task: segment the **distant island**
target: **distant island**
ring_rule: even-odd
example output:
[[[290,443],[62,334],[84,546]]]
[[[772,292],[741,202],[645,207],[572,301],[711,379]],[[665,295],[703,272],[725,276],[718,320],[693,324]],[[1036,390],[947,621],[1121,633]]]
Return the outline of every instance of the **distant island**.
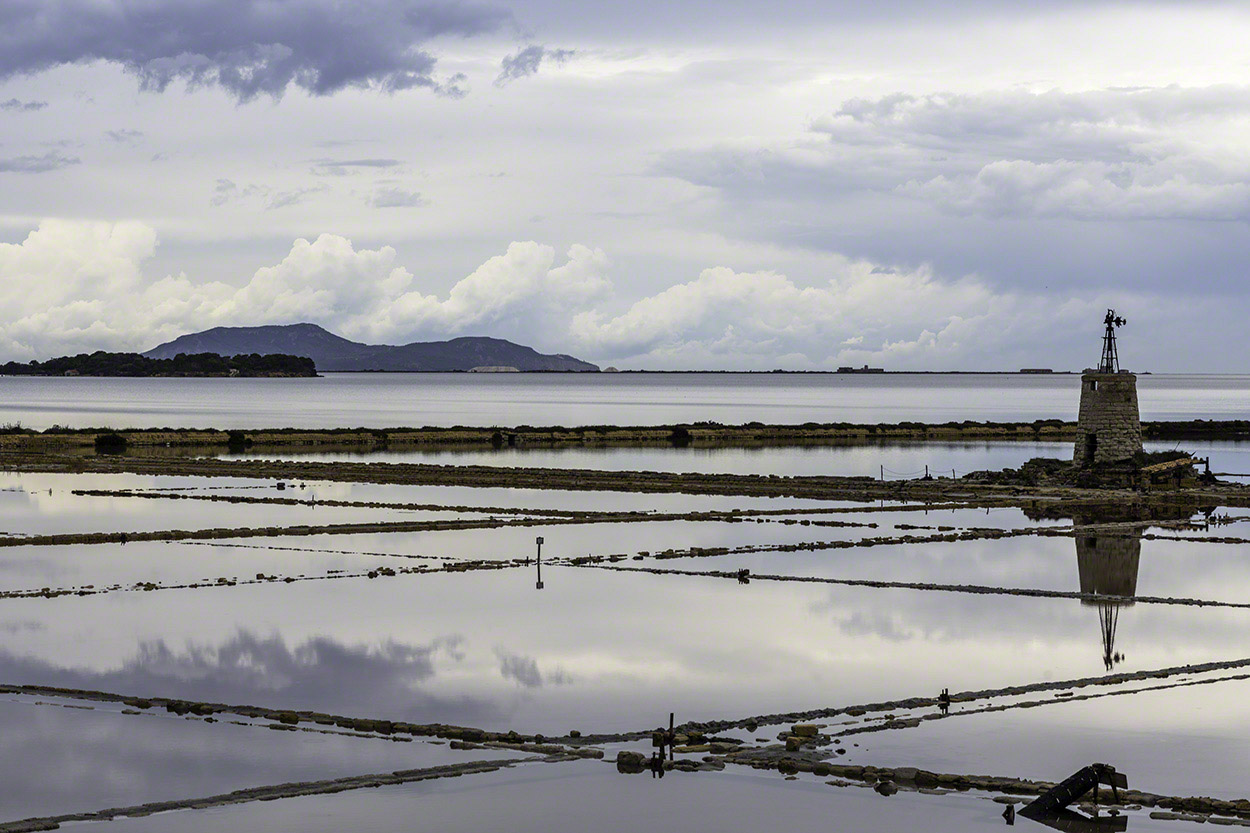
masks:
[[[153,359],[168,359],[178,355],[209,352],[223,355],[238,354],[282,354],[311,358],[322,371],[437,372],[499,370],[562,372],[599,372],[598,366],[564,354],[545,355],[525,346],[500,339],[485,337],[466,337],[434,342],[419,342],[396,346],[363,344],[340,337],[314,324],[303,323],[294,325],[246,327],[220,327],[182,336],[145,352],[144,356]]]
[[[0,366],[0,375],[44,376],[145,377],[314,377],[318,376],[315,362],[307,357],[279,354],[260,355],[255,353],[226,356],[209,352],[190,354],[181,353],[169,358],[153,358],[133,353],[113,353],[98,351],[90,354],[82,354],[26,363],[10,362]]]

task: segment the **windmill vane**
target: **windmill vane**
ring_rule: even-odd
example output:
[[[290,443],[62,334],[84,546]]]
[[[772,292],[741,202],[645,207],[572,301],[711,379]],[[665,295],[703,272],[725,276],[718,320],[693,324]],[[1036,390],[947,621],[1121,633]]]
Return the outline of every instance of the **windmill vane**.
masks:
[[[1109,373],[1119,372],[1118,350],[1116,345],[1115,328],[1125,325],[1127,322],[1125,318],[1116,315],[1114,309],[1108,309],[1104,321],[1106,328],[1103,340],[1103,349],[1098,372]]]

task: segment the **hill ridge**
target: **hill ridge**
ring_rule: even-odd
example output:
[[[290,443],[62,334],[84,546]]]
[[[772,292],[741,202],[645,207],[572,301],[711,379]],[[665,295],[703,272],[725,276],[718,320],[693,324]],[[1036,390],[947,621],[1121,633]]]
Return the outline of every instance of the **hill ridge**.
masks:
[[[344,338],[316,324],[302,322],[288,325],[262,325],[250,327],[217,327],[184,335],[153,348],[141,355],[150,358],[171,358],[180,353],[217,353],[223,355],[279,353],[312,358],[320,371],[446,372],[470,370],[477,367],[514,367],[521,371],[576,372],[597,372],[598,366],[565,354],[542,354],[530,347],[490,336],[460,336],[449,340],[390,345],[365,344]]]

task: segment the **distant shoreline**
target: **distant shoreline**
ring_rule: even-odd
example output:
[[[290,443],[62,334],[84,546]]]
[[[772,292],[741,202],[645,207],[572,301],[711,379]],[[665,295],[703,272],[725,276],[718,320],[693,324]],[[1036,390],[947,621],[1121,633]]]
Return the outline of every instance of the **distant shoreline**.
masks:
[[[862,371],[812,370],[661,370],[636,369],[638,370],[592,371],[562,370],[523,370],[507,374],[477,373],[472,375],[552,374],[557,375],[622,375],[635,374],[658,375],[666,374],[781,375],[879,376],[886,375],[1009,375],[1044,376],[1080,375],[1081,371],[1048,371],[994,370],[984,371],[962,370],[887,370],[866,372]],[[415,373],[468,374],[472,371],[452,370],[448,371],[424,370],[324,370],[323,373],[364,374],[411,374]],[[1137,375],[1151,375],[1148,371]]]
[[[853,377],[865,376],[872,377],[896,375],[988,375],[1063,376],[1080,375],[1081,371],[1056,371],[1043,373],[1015,371],[983,371],[961,370],[936,371],[904,370],[874,372],[870,373],[817,370],[643,370],[609,371],[545,370],[526,370],[503,373],[457,370],[319,370],[318,376],[330,375],[412,375],[416,374],[513,377],[521,375],[602,376],[631,375],[754,375],[767,376],[790,375],[821,375]],[[83,376],[79,378],[226,378],[203,376],[178,376],[169,374],[143,377],[125,377]],[[34,376],[38,374],[14,374],[0,372],[0,377]],[[292,376],[271,378],[313,378]],[[39,378],[57,378],[52,375],[44,375]],[[1153,375],[1147,371],[1136,375]],[[1208,375],[1240,375],[1236,374],[1203,374]]]

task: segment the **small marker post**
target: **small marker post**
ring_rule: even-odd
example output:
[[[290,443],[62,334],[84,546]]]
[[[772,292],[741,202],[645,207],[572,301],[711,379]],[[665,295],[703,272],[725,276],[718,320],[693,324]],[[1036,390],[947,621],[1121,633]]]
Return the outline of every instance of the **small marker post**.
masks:
[[[536,589],[541,591],[544,587],[544,584],[541,578],[541,548],[544,542],[544,538],[539,535],[536,539],[537,552],[536,561],[537,574]]]

